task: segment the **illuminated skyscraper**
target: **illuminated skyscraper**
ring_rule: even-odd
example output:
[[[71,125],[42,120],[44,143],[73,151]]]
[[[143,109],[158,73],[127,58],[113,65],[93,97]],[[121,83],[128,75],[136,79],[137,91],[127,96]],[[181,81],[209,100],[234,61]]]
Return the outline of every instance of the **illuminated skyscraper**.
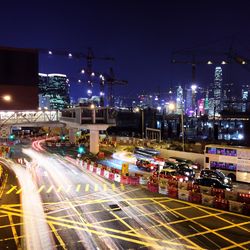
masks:
[[[69,93],[69,86],[66,75],[60,74],[43,74],[39,73],[39,95],[45,97],[49,99],[49,105],[48,109],[54,110],[63,109],[69,106],[70,102]]]
[[[214,87],[213,92],[214,90],[214,109],[215,115],[218,115],[219,113],[222,109],[222,68],[220,67],[216,67],[215,70]]]
[[[176,110],[177,114],[181,114],[183,111],[183,89],[180,85],[177,90],[176,106]]]

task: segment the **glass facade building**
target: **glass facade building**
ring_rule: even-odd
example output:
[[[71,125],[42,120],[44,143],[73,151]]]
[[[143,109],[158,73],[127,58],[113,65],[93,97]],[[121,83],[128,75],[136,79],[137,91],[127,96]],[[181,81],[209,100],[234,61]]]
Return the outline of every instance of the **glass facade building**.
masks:
[[[43,74],[39,73],[39,95],[44,98],[40,98],[41,100],[48,99],[49,99],[49,105],[48,109],[53,110],[58,110],[66,108],[70,105],[69,88],[68,79],[67,81],[67,76],[62,74]],[[43,108],[42,103],[39,103],[39,107]]]

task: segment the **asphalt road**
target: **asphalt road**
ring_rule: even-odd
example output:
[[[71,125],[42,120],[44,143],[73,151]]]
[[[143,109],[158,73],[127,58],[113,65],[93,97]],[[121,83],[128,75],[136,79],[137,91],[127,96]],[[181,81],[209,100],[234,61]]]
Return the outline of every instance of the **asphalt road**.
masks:
[[[21,235],[21,229],[22,221],[20,216],[8,212],[8,208],[14,208],[21,209],[20,200],[20,195],[13,192],[11,193],[7,193],[13,186],[17,186],[17,190],[21,189],[20,188],[18,181],[13,171],[11,171],[5,166],[1,163],[5,170],[7,174],[3,184],[0,188],[0,245],[0,249],[14,249],[21,245],[21,242],[17,235]]]
[[[55,237],[55,249],[250,249],[250,221],[248,217],[169,198],[160,194],[151,193],[142,187],[123,186],[113,183],[96,175],[91,174],[84,169],[80,169],[62,157],[44,152],[37,152],[28,148],[25,152],[33,161],[31,169],[34,179],[38,185],[38,193],[41,195],[45,214],[45,219],[50,228],[50,233]],[[8,213],[22,217],[15,210],[9,207]],[[22,239],[28,237],[19,232],[18,236]],[[7,239],[0,234],[1,241]],[[18,195],[12,192],[7,195]],[[13,236],[8,242],[14,241]]]

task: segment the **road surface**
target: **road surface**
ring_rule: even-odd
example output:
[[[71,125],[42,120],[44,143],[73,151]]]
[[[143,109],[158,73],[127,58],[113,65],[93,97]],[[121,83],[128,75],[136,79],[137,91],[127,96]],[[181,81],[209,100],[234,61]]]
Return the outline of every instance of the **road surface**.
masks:
[[[44,221],[50,226],[50,233],[54,236],[55,242],[53,248],[62,249],[224,249],[250,249],[250,224],[249,217],[185,202],[150,192],[140,187],[122,186],[112,183],[107,180],[80,169],[60,156],[43,152],[37,152],[32,149],[23,150],[32,160],[28,170],[32,173],[33,179],[37,184],[37,193],[41,196],[45,213]],[[22,213],[10,208],[8,212],[21,217]],[[21,239],[28,236],[20,234]]]

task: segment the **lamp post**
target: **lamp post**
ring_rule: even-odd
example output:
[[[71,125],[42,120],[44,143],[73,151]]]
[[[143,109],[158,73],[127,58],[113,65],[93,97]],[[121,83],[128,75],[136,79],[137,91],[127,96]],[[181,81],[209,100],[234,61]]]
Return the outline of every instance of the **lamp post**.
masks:
[[[181,120],[182,134],[182,150],[185,151],[185,142],[184,127],[184,120],[183,107],[181,109]]]

